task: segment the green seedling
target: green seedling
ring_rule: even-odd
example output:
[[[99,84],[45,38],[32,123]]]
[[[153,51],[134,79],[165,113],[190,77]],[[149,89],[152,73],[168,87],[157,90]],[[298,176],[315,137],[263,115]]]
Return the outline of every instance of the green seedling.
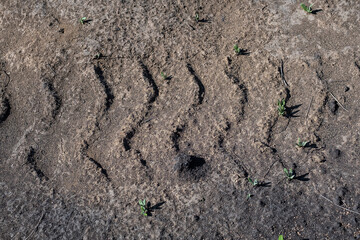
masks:
[[[249,177],[248,176],[248,181],[254,186],[258,186],[259,184],[258,180],[256,179],[253,180]]]
[[[302,142],[304,141],[299,140],[301,139],[299,137],[298,140],[296,144],[298,147],[302,147],[303,148],[307,146],[308,142],[309,141]]]
[[[278,240],[284,240],[283,235],[279,235],[279,236]]]
[[[145,216],[148,216],[148,207],[146,206],[147,204],[145,199],[143,200],[139,200],[139,204],[141,209],[141,214]]]
[[[101,53],[97,53],[94,57],[94,59],[99,59],[103,56],[102,55]]]
[[[199,22],[200,18],[199,20],[199,15],[196,11],[195,17],[195,21],[198,22]]]
[[[234,47],[233,47],[236,54],[240,54],[241,53],[241,49],[239,48],[237,44],[235,44]]]
[[[160,74],[163,79],[164,80],[168,79],[168,76],[163,72],[160,73]]]
[[[86,22],[87,18],[88,17],[83,17],[80,19],[80,23],[83,24]]]
[[[248,195],[247,193],[247,198],[245,199],[250,199],[253,195],[249,193]]]
[[[281,99],[283,100],[278,100],[278,104],[277,102],[278,107],[278,111],[279,115],[284,116],[286,112],[286,108],[285,106],[286,104],[285,99]]]
[[[303,3],[300,4],[300,5],[303,9],[305,11],[308,13],[312,13],[313,11],[311,7],[314,5],[312,4],[309,6],[307,6]]]
[[[295,175],[295,171],[294,173],[293,169],[289,168],[291,169],[284,168],[284,172],[288,180],[289,181],[293,179],[294,179]]]

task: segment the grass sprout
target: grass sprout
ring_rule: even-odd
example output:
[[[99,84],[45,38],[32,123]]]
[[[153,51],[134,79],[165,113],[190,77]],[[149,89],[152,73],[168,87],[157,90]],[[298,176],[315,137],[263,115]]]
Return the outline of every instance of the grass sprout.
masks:
[[[84,17],[80,18],[80,23],[83,24],[87,21],[87,17]]]
[[[160,73],[160,74],[163,79],[163,80],[167,80],[168,78],[168,76],[163,72]]]
[[[94,59],[98,59],[97,60],[103,57],[104,56],[100,53],[97,53],[94,57]]]
[[[298,138],[298,140],[296,144],[298,147],[302,147],[302,148],[306,147],[309,142],[308,141],[304,141],[304,142],[299,139],[301,138]]]
[[[241,50],[237,44],[235,44],[234,47],[233,47],[236,54],[240,54],[241,52]]]
[[[259,184],[258,180],[256,179],[253,180],[249,177],[248,176],[248,181],[254,186],[258,186]]]
[[[284,168],[284,172],[286,176],[289,181],[295,178],[295,171],[294,173],[293,169],[289,168],[291,169]]]
[[[199,22],[200,18],[199,20],[199,15],[196,11],[195,16],[195,21],[198,22]]]
[[[312,13],[313,12],[312,8],[313,4],[309,5],[310,6],[307,6],[303,3],[300,4],[300,5],[303,9],[305,11],[308,13]]]
[[[277,106],[278,104],[278,111],[279,115],[284,116],[286,112],[286,106],[285,108],[286,103],[285,99],[281,99],[283,100],[278,100]]]
[[[145,216],[148,216],[148,209],[146,199],[142,200],[139,200],[139,204],[141,209],[141,214]]]

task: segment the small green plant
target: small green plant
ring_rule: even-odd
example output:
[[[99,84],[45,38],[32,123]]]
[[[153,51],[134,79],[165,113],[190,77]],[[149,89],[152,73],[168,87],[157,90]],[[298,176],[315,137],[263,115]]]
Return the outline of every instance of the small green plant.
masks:
[[[246,199],[250,199],[253,195],[249,193],[249,195],[248,193]]]
[[[103,56],[102,55],[101,53],[97,53],[94,57],[94,59],[99,59]]]
[[[283,100],[278,100],[277,106],[278,104],[278,111],[279,115],[284,116],[286,112],[286,106],[285,108],[286,103],[285,99],[281,99]]]
[[[303,9],[305,11],[308,13],[312,13],[313,12],[312,8],[313,4],[312,4],[309,6],[307,6],[303,3],[300,4],[300,5]]]
[[[199,22],[200,18],[199,20],[199,15],[196,11],[195,16],[195,21],[198,22]]]
[[[148,209],[146,201],[146,199],[142,200],[139,200],[139,204],[141,209],[141,214],[145,215],[143,216],[148,216]]]
[[[302,147],[303,148],[307,146],[308,142],[309,141],[302,142],[304,141],[299,140],[301,139],[299,137],[298,140],[296,144],[298,147]]]
[[[286,176],[289,181],[295,178],[295,171],[294,173],[293,169],[289,168],[291,169],[284,168],[284,172]]]
[[[249,177],[248,176],[248,181],[254,186],[258,186],[259,184],[258,180],[256,179],[253,180]]]
[[[163,80],[167,80],[168,78],[168,76],[163,72],[160,73],[160,74],[163,79]]]
[[[83,24],[86,22],[87,18],[88,17],[83,17],[80,19],[80,23]]]
[[[235,44],[234,47],[233,47],[236,54],[240,54],[241,52],[241,50],[237,44]]]
[[[279,236],[278,240],[284,240],[283,235],[279,235]]]

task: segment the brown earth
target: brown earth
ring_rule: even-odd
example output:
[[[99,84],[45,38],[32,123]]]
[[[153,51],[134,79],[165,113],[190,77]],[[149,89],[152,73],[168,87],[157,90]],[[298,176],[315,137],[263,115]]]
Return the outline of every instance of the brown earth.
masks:
[[[305,13],[297,0],[199,1],[169,0],[156,1],[14,0],[2,0],[0,4],[0,97],[0,239],[277,239],[281,233],[288,239],[360,239],[360,130],[360,27],[360,1],[318,0],[314,6],[316,14]],[[277,100],[286,99],[287,115],[280,117],[277,111]],[[138,202],[145,198],[149,203],[149,216],[142,216]],[[297,177],[290,181],[285,180],[284,168],[294,168]],[[298,137],[310,142],[304,149],[295,145]],[[260,186],[252,187],[247,177],[261,181]],[[232,50],[235,44],[245,51],[238,55]],[[81,16],[89,19],[83,25],[79,21]],[[167,73],[168,79],[162,79],[161,72]],[[197,12],[200,21],[194,20]]]

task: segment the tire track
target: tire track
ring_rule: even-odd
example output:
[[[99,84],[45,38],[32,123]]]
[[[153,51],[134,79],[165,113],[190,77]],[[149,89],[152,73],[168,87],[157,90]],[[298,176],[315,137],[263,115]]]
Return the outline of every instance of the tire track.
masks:
[[[46,69],[41,69],[42,73],[40,77],[40,90],[41,94],[39,95],[41,99],[40,101],[39,108],[43,106],[44,114],[40,118],[39,124],[37,128],[33,129],[35,126],[35,121],[31,128],[31,132],[27,130],[26,131],[24,136],[25,138],[22,137],[16,146],[15,150],[11,157],[16,157],[14,153],[17,152],[26,155],[26,164],[29,165],[32,170],[41,181],[50,179],[46,176],[39,166],[38,160],[43,154],[40,147],[41,137],[36,137],[36,135],[31,138],[33,143],[27,143],[26,136],[31,134],[33,132],[44,131],[48,131],[49,129],[54,123],[61,109],[62,105],[62,99],[58,93],[54,86],[54,82],[56,78],[56,71],[49,65],[51,69],[51,73]],[[24,147],[22,151],[18,151],[18,148],[22,145],[26,145],[31,147]]]
[[[242,117],[245,113],[245,106],[248,101],[248,90],[244,83],[240,82],[240,80],[233,74],[232,74],[225,70],[225,75],[231,80],[232,84],[235,84],[239,90],[241,94],[240,99],[241,108],[240,110],[240,114]]]
[[[197,106],[202,104],[205,94],[205,88],[202,82],[196,74],[190,63],[188,63],[187,66],[187,68],[191,75],[192,75],[195,82],[198,86],[199,90],[198,91],[198,103],[195,105]]]
[[[123,145],[125,149],[125,151],[129,151],[131,149],[130,142],[133,137],[135,134],[136,128],[131,128],[131,130],[127,132],[123,140]],[[143,121],[143,118],[142,118],[139,123]]]
[[[87,151],[89,147],[89,145],[85,140],[84,142],[81,151],[82,156],[87,160],[89,161],[96,166],[96,168],[100,170],[100,172],[101,176],[105,178],[109,183],[112,180],[109,177],[107,170],[97,161],[95,159],[88,156]]]
[[[36,152],[34,148],[32,147],[30,147],[29,152],[28,150],[26,164],[30,165],[31,170],[36,173],[36,176],[41,180],[39,181],[48,180],[48,178],[38,166],[35,155],[36,155]]]
[[[229,120],[226,121],[226,127],[222,130],[226,133],[224,134],[219,133],[221,134],[219,134],[217,140],[218,138],[218,144],[219,148],[223,151],[227,151],[224,148],[223,144],[226,136],[227,136],[228,131],[231,129],[231,122],[230,124]]]
[[[59,113],[60,109],[62,105],[62,100],[55,89],[53,84],[50,80],[46,79],[43,82],[43,87],[47,93],[50,98],[47,102],[50,103],[51,109],[52,107],[51,113],[51,117],[52,119],[49,124],[51,126],[56,119],[56,118]]]
[[[101,68],[99,65],[95,66],[94,64],[94,70],[97,77],[104,90],[106,96],[105,101],[105,112],[108,111],[113,103],[114,98],[115,98],[112,92],[112,90],[111,88],[105,79],[103,70]]]
[[[9,99],[3,95],[6,95],[3,93],[1,98],[0,109],[0,124],[5,121],[9,116],[11,112],[11,108]]]
[[[103,69],[101,68],[99,64],[93,66],[94,71],[95,75],[99,82],[105,95],[105,98],[104,107],[102,111],[101,109],[98,111],[103,113],[98,113],[95,121],[94,126],[89,137],[85,140],[83,145],[81,148],[80,152],[84,159],[88,161],[92,164],[98,169],[100,170],[100,172],[101,176],[105,178],[107,181],[111,181],[110,180],[107,170],[96,160],[88,155],[89,143],[99,128],[100,123],[106,114],[109,110],[113,103],[115,98],[113,91],[108,82],[105,80],[104,73]]]
[[[145,119],[149,113],[154,103],[159,95],[159,91],[157,86],[147,66],[141,61],[139,61],[139,64],[142,70],[142,75],[144,80],[148,83],[152,90],[150,95],[148,98],[146,105],[146,110],[142,116],[141,116],[139,121],[132,127],[130,131],[126,132],[125,136],[123,140],[123,146],[126,152],[127,151],[131,150],[131,141],[133,137],[134,137],[136,133],[138,128],[140,128],[145,121]]]
[[[275,127],[278,122],[280,116],[277,113],[275,119],[272,115],[268,117],[268,120],[264,129],[265,133],[265,143],[269,145],[271,143],[272,139],[273,128]],[[285,80],[283,67],[284,63],[281,59],[281,64],[278,68],[279,75],[281,80],[282,81],[284,86],[283,86],[285,93],[285,98],[284,96],[285,103],[288,103],[291,97],[290,90],[289,86],[288,85]],[[284,128],[281,132],[285,131],[290,123],[291,117],[291,109],[287,107],[285,109],[285,115],[283,115],[287,118],[287,122]]]
[[[229,69],[225,69],[224,72],[225,76],[230,80],[231,84],[235,85],[240,92],[239,97],[239,102],[241,106],[238,113],[239,117],[240,118],[236,119],[236,123],[232,123],[228,119],[225,126],[223,130],[224,133],[220,133],[218,137],[218,143],[219,149],[231,159],[235,165],[240,171],[244,177],[248,177],[248,171],[238,156],[234,153],[229,153],[223,143],[228,135],[230,130],[234,124],[239,123],[243,117],[245,113],[245,107],[248,101],[248,90],[244,83],[240,81],[240,80],[235,74],[231,73],[231,68]]]
[[[202,82],[198,76],[190,63],[186,63],[186,67],[188,71],[192,77],[196,85],[198,86],[197,101],[192,104],[192,108],[188,109],[184,114],[188,115],[186,120],[183,120],[183,122],[176,126],[174,131],[171,133],[170,137],[171,141],[176,152],[180,152],[179,141],[181,137],[181,133],[186,129],[189,116],[194,112],[196,107],[200,106],[203,102],[205,95],[206,90]]]
[[[292,117],[293,117],[293,107],[286,107],[286,112],[284,116],[288,120],[283,130],[277,133],[273,131],[274,127],[278,124],[281,117],[277,113],[275,118],[271,113],[264,129],[266,135],[262,140],[258,141],[258,145],[262,152],[267,151],[269,155],[273,156],[274,160],[269,166],[266,172],[263,177],[264,179],[268,175],[275,164],[279,162],[283,168],[287,166],[282,159],[287,159],[279,153],[276,148],[271,146],[273,135],[275,138],[275,135],[281,133],[285,131],[289,125]],[[328,93],[328,87],[327,83],[324,78],[323,65],[321,56],[317,56],[317,60],[315,64],[315,70],[314,74],[321,86],[322,90]],[[286,103],[288,103],[292,97],[290,87],[284,85],[284,98]],[[318,121],[320,122],[318,127],[313,126],[313,131],[309,131],[315,133],[320,126],[322,122],[322,117],[319,116]],[[319,106],[319,110],[325,107],[327,100],[326,95],[322,102]],[[279,74],[282,79],[283,76],[283,72]]]
[[[11,107],[9,98],[6,93],[8,85],[9,84],[11,80],[9,75],[7,74],[5,70],[3,70],[3,65],[0,70],[0,77],[2,81],[1,82],[3,86],[1,86],[0,104],[0,124],[5,121],[9,116],[11,113]]]
[[[153,106],[151,105],[157,98],[159,94],[159,91],[157,86],[154,80],[147,67],[144,63],[140,61],[139,63],[143,71],[142,73],[145,80],[146,81],[147,81],[152,88],[153,90],[153,92],[148,101],[149,107],[150,108]]]

